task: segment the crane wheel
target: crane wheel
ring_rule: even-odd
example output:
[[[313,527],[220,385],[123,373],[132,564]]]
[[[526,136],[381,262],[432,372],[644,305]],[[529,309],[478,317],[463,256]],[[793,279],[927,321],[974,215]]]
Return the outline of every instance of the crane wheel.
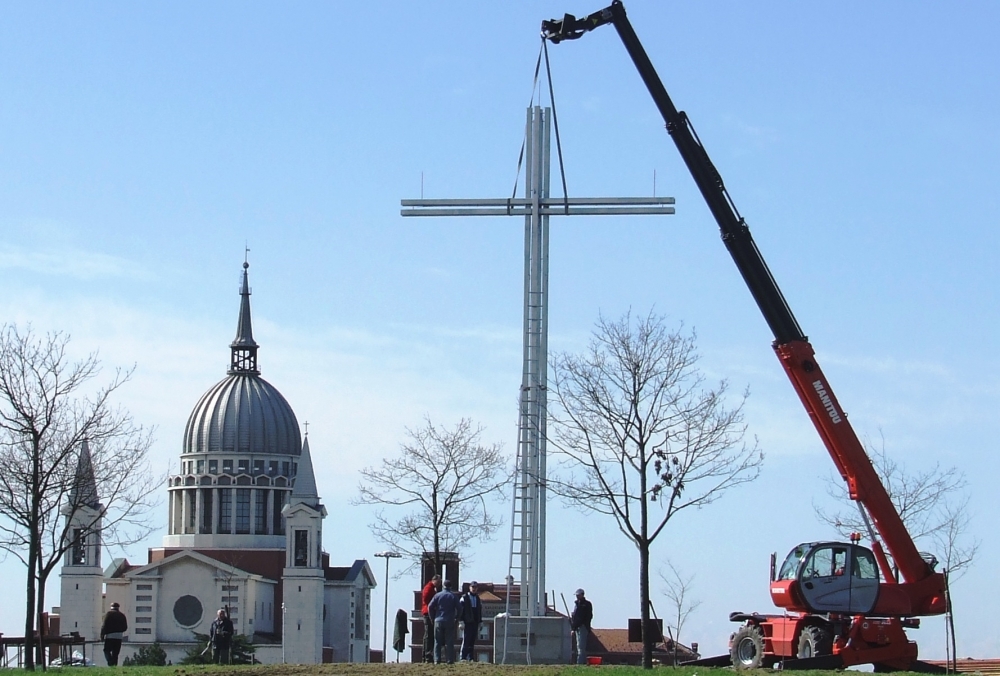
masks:
[[[796,657],[800,659],[822,656],[832,654],[833,644],[831,632],[822,627],[812,625],[802,627],[797,644]]]
[[[744,625],[734,634],[731,643],[731,662],[737,670],[762,668],[764,661],[764,640],[760,628],[754,625]]]

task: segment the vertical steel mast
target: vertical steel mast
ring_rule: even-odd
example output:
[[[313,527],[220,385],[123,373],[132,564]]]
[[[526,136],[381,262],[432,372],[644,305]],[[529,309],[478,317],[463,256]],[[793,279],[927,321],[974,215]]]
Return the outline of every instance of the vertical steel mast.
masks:
[[[514,581],[520,588],[520,615],[525,616],[545,615],[545,514],[548,298],[549,217],[541,208],[541,201],[549,197],[550,177],[550,110],[536,106],[528,109],[526,125],[525,197],[532,207],[525,217],[523,337],[523,361],[519,420],[518,475],[516,480],[511,565]]]

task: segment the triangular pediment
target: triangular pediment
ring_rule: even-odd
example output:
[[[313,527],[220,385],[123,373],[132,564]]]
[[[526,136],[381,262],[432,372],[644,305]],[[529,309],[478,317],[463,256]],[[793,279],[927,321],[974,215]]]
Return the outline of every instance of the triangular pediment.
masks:
[[[163,559],[132,570],[125,574],[125,578],[147,577],[160,575],[163,570],[179,563],[193,561],[211,570],[214,575],[229,577],[245,577],[259,579],[265,579],[259,575],[243,570],[235,566],[225,563],[193,550],[186,550],[174,554]]]

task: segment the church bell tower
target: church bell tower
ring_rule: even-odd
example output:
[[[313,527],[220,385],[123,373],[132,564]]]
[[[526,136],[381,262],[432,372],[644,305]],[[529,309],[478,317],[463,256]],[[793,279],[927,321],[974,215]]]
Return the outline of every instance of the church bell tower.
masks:
[[[103,570],[101,566],[101,540],[102,518],[104,507],[99,501],[88,442],[84,441],[81,448],[74,482],[67,500],[60,509],[65,521],[64,541],[67,546],[60,574],[61,582],[61,608],[60,631],[65,634],[75,632],[89,640],[99,640],[103,611]]]
[[[322,523],[328,512],[318,498],[307,435],[303,444],[296,480],[289,502],[282,511],[286,526],[286,562],[283,571],[283,626],[282,631],[285,661],[289,663],[321,664],[324,641],[325,603],[324,584],[325,580],[322,557]]]

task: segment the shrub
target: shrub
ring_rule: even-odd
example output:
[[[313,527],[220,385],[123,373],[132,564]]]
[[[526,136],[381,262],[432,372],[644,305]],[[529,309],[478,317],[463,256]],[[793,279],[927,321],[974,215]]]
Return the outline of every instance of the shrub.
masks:
[[[123,666],[166,666],[166,654],[157,641],[152,644],[153,645],[140,647],[133,657],[126,657],[123,662]]]

